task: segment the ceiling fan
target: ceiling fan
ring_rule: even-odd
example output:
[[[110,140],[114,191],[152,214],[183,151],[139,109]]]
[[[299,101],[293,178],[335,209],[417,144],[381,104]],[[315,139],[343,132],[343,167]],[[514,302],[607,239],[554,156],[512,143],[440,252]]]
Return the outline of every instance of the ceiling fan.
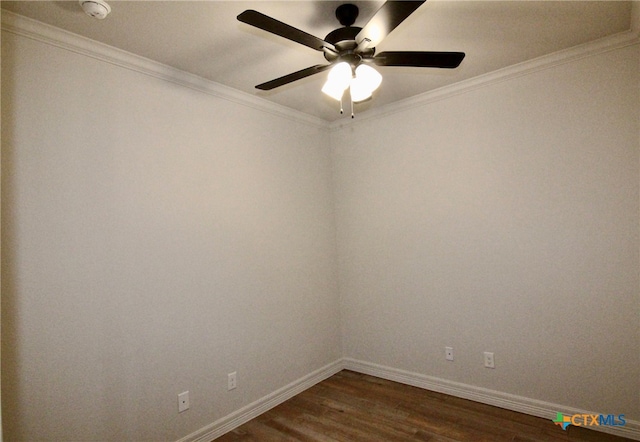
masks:
[[[254,10],[247,10],[238,15],[237,20],[322,52],[329,64],[319,64],[255,86],[261,90],[270,90],[327,70],[331,68],[327,82],[323,88],[323,92],[342,102],[342,96],[345,90],[350,89],[351,103],[369,99],[372,93],[380,84],[382,76],[369,65],[372,63],[378,66],[395,66],[445,68],[450,69],[458,67],[466,54],[459,52],[388,51],[375,54],[375,47],[392,31],[427,0],[419,1],[386,1],[363,28],[353,26],[359,12],[358,6],[351,4],[342,4],[336,8],[336,17],[343,27],[330,32],[323,40],[296,28]]]

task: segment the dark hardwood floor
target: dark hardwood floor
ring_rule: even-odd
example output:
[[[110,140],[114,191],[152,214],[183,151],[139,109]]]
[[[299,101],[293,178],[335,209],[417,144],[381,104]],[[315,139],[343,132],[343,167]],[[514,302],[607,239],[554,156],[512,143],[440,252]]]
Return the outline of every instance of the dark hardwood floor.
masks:
[[[554,442],[567,441],[612,442],[630,442],[630,439],[613,436],[579,427],[571,426],[565,432],[550,420],[535,417],[373,377],[349,371],[342,371],[234,430],[216,439],[216,442],[251,441],[319,441],[354,441],[379,442],[412,441],[450,442],[472,441],[477,442]]]

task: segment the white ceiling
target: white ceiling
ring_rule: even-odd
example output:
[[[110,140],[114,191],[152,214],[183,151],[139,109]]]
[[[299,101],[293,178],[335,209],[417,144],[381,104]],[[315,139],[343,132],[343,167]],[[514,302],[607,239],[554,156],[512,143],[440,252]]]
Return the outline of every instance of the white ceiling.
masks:
[[[113,12],[102,22],[85,15],[77,1],[1,1],[3,8],[145,57],[328,121],[345,118],[338,113],[338,104],[320,92],[327,73],[321,73],[268,92],[255,90],[255,85],[325,61],[323,54],[237,21],[236,16],[246,9],[254,9],[321,38],[340,26],[334,15],[335,8],[346,1],[252,1],[109,1]],[[380,67],[384,80],[372,100],[356,106],[356,112],[379,107],[457,82],[590,41],[628,30],[631,22],[631,2],[615,1],[484,1],[430,0],[424,4],[385,39],[375,50],[461,51],[467,54],[459,68],[452,70],[418,68]],[[354,26],[363,26],[381,5],[383,1],[350,1],[360,7],[360,15]]]

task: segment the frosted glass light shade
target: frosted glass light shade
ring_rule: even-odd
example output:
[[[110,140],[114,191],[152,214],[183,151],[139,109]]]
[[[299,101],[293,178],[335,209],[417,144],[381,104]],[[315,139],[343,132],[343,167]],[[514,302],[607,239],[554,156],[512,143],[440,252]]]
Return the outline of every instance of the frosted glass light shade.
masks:
[[[340,62],[333,67],[330,71],[327,80],[322,89],[322,92],[337,100],[341,100],[343,94],[347,87],[349,87],[352,77],[352,73],[351,66],[345,62]]]
[[[383,77],[374,69],[367,65],[361,64],[355,69],[356,76],[351,81],[350,87],[351,97],[354,102],[357,102],[365,100],[371,97],[372,93],[380,86]]]

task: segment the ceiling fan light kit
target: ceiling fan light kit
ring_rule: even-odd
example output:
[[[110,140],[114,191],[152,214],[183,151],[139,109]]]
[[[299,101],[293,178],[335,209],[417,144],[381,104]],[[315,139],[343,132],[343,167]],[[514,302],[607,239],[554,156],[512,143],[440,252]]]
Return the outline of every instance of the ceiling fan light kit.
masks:
[[[373,68],[365,64],[360,64],[355,70],[355,76],[351,81],[350,85],[351,99],[355,102],[360,102],[370,98],[375,90],[380,86],[383,77]]]
[[[368,65],[362,64],[358,65],[355,69],[347,62],[338,62],[330,71],[327,80],[322,89],[325,94],[339,101],[341,100],[346,89],[349,88],[352,101],[357,102],[363,101],[371,97],[373,92],[380,86],[383,77],[374,69]]]
[[[336,10],[336,16],[343,27],[330,32],[323,40],[254,10],[247,10],[236,17],[242,22],[322,52],[325,58],[330,64],[313,66],[255,86],[261,90],[270,90],[327,70],[331,68],[322,92],[341,102],[344,92],[349,89],[352,103],[366,100],[372,97],[372,93],[380,86],[383,77],[368,64],[383,66],[397,66],[443,68],[452,69],[458,67],[466,54],[459,52],[436,52],[402,51],[382,52],[376,55],[375,48],[383,39],[427,0],[417,1],[386,1],[363,28],[353,26],[358,15],[358,6],[351,4],[342,4]]]

